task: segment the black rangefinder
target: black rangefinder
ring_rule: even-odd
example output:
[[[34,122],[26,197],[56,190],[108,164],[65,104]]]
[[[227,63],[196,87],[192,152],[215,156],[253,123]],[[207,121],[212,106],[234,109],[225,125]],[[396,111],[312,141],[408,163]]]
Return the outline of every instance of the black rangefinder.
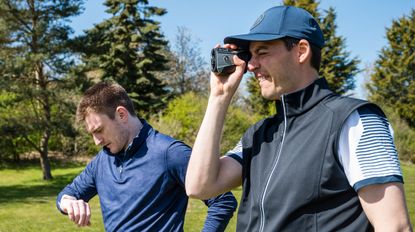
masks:
[[[245,50],[235,50],[224,48],[219,48],[221,47],[212,49],[211,54],[211,71],[217,74],[229,74],[235,71],[236,66],[235,65],[233,61],[233,55],[237,55],[240,59],[244,60],[246,63],[250,60],[251,56],[250,52]],[[245,73],[247,70],[247,68],[245,68]]]

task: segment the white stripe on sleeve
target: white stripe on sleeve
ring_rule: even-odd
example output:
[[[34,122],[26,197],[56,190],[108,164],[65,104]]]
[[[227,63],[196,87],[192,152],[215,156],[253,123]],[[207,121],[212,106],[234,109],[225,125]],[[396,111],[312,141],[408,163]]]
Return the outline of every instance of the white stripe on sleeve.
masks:
[[[344,124],[340,135],[339,146],[339,159],[343,166],[346,175],[350,184],[357,190],[362,187],[370,184],[383,183],[396,180],[400,182],[402,174],[396,149],[393,140],[392,128],[386,118],[363,108],[355,111],[351,114]],[[398,179],[390,178],[392,176],[397,176]]]

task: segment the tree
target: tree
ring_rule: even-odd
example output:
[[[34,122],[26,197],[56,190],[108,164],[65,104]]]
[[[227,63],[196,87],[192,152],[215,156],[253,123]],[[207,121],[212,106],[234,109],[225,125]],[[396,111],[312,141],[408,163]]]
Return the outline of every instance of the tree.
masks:
[[[207,64],[201,56],[201,53],[198,40],[193,38],[189,30],[185,27],[178,27],[176,36],[173,47],[169,53],[169,71],[160,73],[161,78],[164,80],[167,86],[172,89],[173,94],[180,95],[190,91],[197,92],[207,92],[209,85],[209,75],[210,71],[207,67]]]
[[[355,82],[354,78],[359,71],[357,67],[360,61],[356,58],[349,58],[350,53],[345,50],[345,38],[336,35],[337,25],[335,24],[336,14],[333,8],[331,7],[324,13],[326,13],[325,17],[321,17],[318,11],[319,2],[312,0],[284,0],[284,5],[291,5],[303,8],[310,12],[315,18],[321,27],[325,40],[325,44],[322,50],[322,54],[321,67],[319,72],[320,76],[325,77],[333,91],[339,94],[343,94],[355,88]]]
[[[166,13],[166,9],[148,6],[148,0],[106,0],[104,4],[109,8],[105,11],[113,16],[98,24],[92,29],[88,30],[85,35],[78,38],[78,45],[84,50],[83,59],[87,64],[86,68],[90,71],[101,71],[99,78],[103,80],[111,79],[119,83],[126,89],[133,101],[136,109],[141,114],[147,114],[158,110],[165,105],[168,92],[161,80],[156,77],[155,72],[167,69],[165,63],[168,61],[162,52],[167,49],[167,42],[160,30],[159,22],[152,20],[151,17],[156,16],[161,16]]]
[[[83,0],[64,0],[58,1],[36,0],[0,0],[0,74],[2,78],[1,84],[3,91],[1,95],[7,97],[0,100],[3,106],[0,112],[2,123],[1,133],[16,139],[22,140],[40,154],[40,161],[44,180],[52,179],[49,158],[49,141],[53,132],[65,127],[68,123],[64,119],[69,108],[73,106],[61,95],[65,85],[64,76],[72,65],[71,52],[68,48],[69,35],[72,33],[72,29],[66,25],[70,17],[77,16],[81,11]]]
[[[381,49],[378,59],[376,60],[374,70],[370,81],[367,86],[369,91],[369,99],[383,106],[391,109],[398,114],[401,118],[405,120],[411,128],[415,128],[415,39],[415,10],[413,9],[409,16],[404,16],[397,20],[392,21],[391,27],[386,29],[386,37],[388,41],[387,45]]]

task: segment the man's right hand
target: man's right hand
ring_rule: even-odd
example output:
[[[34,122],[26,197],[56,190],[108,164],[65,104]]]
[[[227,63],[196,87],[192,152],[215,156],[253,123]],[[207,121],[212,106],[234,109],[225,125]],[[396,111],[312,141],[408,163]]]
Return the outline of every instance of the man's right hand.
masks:
[[[211,90],[205,115],[194,143],[186,175],[186,179],[185,183],[187,195],[193,198],[206,199],[214,197],[222,193],[229,191],[242,184],[242,167],[239,162],[229,157],[224,157],[220,159],[220,142],[225,118],[231,99],[239,85],[245,70],[247,64],[241,59],[234,55],[233,60],[236,67],[234,72],[229,75],[217,75],[211,71]],[[238,49],[235,45],[226,44],[223,48]]]
[[[233,57],[236,68],[234,72],[230,74],[222,75],[217,75],[211,71],[211,81],[210,85],[211,89],[211,97],[224,97],[228,100],[230,100],[234,94],[239,85],[245,70],[246,63],[235,55]],[[222,47],[232,49],[237,49],[236,45],[227,44]],[[219,45],[215,46],[219,48]]]
[[[60,203],[60,207],[62,211],[68,214],[69,219],[79,226],[90,226],[90,220],[91,214],[90,207],[88,203],[82,200],[79,200],[71,196],[65,195],[61,199]]]

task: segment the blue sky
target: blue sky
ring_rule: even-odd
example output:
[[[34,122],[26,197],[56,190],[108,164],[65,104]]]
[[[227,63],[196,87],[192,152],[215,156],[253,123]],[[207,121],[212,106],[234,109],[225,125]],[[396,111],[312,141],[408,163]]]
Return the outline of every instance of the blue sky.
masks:
[[[183,26],[188,28],[193,37],[199,40],[202,56],[208,61],[211,49],[215,44],[222,43],[224,36],[246,33],[259,15],[268,8],[277,5],[281,5],[281,1],[260,1],[244,0],[217,0],[201,1],[179,0],[174,1],[160,0],[149,1],[150,5],[167,9],[168,13],[162,17],[155,18],[161,25],[163,31],[168,40],[174,41],[178,26]],[[411,9],[415,9],[415,0],[321,0],[319,9],[323,10],[333,7],[337,14],[337,35],[343,36],[346,40],[346,50],[350,52],[352,57],[357,57],[362,61],[359,68],[363,69],[367,65],[373,63],[376,59],[381,48],[387,44],[385,36],[386,28],[391,26],[392,21],[410,13]],[[87,0],[85,4],[85,10],[83,14],[72,19],[71,25],[78,35],[82,30],[90,28],[95,24],[101,22],[104,18],[109,17],[105,12],[105,7],[97,1]],[[357,97],[364,97],[360,87],[363,74],[356,76],[357,81]]]

